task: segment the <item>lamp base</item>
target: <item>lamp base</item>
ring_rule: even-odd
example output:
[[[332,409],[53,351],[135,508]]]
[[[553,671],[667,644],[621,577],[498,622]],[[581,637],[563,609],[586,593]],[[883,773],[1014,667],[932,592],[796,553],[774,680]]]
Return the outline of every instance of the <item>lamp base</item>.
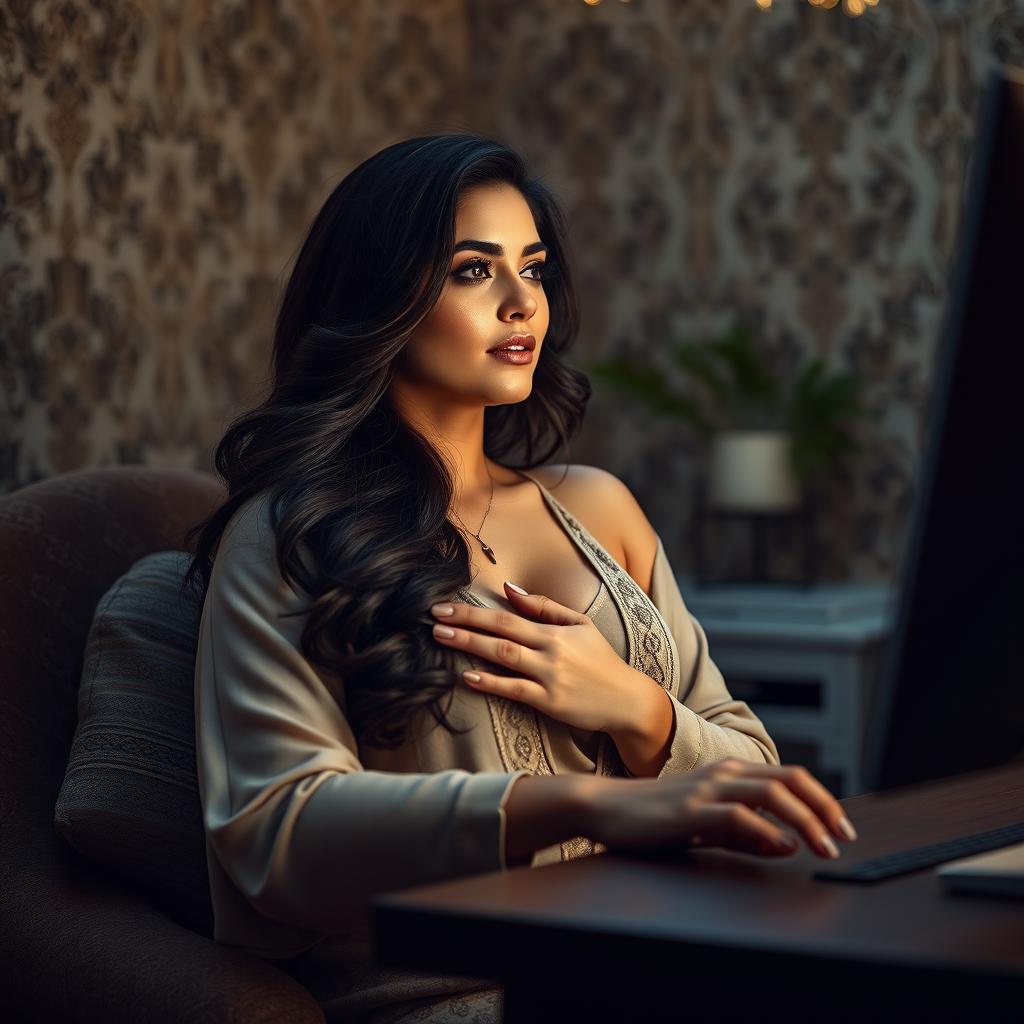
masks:
[[[808,588],[818,584],[820,567],[815,527],[815,515],[817,504],[812,487],[806,487],[800,505],[793,510],[782,512],[759,512],[711,507],[708,502],[708,484],[704,478],[697,482],[694,524],[692,529],[694,578],[697,585],[744,583],[789,583],[802,588]],[[727,577],[711,575],[708,568],[706,536],[709,524],[717,521],[745,521],[750,524],[752,565],[752,575]],[[781,521],[796,522],[799,531],[801,546],[800,575],[794,579],[770,578],[766,572],[766,534],[771,524]]]

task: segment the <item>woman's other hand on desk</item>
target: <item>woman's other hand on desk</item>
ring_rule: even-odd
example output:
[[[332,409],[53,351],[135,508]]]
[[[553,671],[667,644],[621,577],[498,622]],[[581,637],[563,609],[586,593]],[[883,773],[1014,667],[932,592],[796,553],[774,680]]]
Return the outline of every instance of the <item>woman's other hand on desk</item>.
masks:
[[[798,843],[793,834],[757,812],[763,810],[790,827],[820,856],[832,859],[840,854],[833,837],[846,841],[857,838],[838,801],[803,766],[758,764],[731,757],[701,767],[686,775],[651,779],[597,779],[586,805],[589,811],[584,834],[615,852],[661,846],[720,847],[766,856],[784,856],[797,850]]]

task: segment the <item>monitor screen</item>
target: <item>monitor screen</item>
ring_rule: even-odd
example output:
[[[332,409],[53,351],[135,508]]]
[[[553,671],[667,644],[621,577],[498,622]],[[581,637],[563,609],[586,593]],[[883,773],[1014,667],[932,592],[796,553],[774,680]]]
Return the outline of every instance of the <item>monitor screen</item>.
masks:
[[[892,634],[874,692],[865,735],[864,785],[870,792],[998,765],[1024,752],[1024,202],[1024,72],[1004,68],[992,72],[981,93],[942,334],[936,354],[935,374]]]

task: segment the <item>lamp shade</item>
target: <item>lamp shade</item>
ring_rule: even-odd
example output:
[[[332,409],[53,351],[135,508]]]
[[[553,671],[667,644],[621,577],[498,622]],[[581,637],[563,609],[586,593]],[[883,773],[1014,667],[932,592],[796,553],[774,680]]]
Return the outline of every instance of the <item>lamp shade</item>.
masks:
[[[736,430],[722,432],[714,438],[711,449],[708,498],[710,505],[721,510],[756,512],[787,512],[799,507],[801,500],[801,487],[791,465],[790,454],[791,439],[788,432],[781,430]]]

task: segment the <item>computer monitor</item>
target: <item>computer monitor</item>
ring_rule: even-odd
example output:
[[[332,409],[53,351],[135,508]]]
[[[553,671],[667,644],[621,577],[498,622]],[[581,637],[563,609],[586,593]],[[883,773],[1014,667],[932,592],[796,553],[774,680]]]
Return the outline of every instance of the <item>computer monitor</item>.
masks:
[[[872,697],[864,746],[864,785],[871,792],[995,766],[1024,753],[1024,203],[1024,70],[1002,68],[990,73],[978,105],[977,124],[929,410],[927,433],[909,528],[893,630]]]

